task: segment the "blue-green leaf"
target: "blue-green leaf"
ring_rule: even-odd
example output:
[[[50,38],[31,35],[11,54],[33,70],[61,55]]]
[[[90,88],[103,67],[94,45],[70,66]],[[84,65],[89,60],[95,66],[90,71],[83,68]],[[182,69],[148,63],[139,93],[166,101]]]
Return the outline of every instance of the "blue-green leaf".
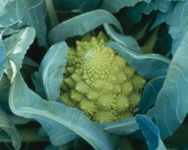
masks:
[[[21,147],[21,139],[20,135],[15,127],[13,122],[9,119],[7,115],[2,109],[1,107],[0,110],[0,129],[1,129],[11,138],[12,144],[15,149],[15,150],[19,150]]]
[[[139,112],[146,113],[149,109],[150,108],[155,104],[157,97],[158,93],[162,87],[163,83],[165,79],[165,76],[159,76],[161,77],[157,77],[153,79],[146,83],[146,85],[144,87],[143,95],[139,104]]]
[[[63,124],[55,123],[52,121],[47,120],[49,119],[43,118],[42,117],[38,119],[39,123],[41,123],[43,128],[47,133],[50,139],[51,142],[52,140],[53,145],[63,145],[75,139],[76,137],[77,139],[77,135],[73,132],[67,128],[65,128],[65,127],[61,125]]]
[[[0,82],[0,102],[2,106],[3,103],[6,104],[8,103],[8,99],[10,84],[10,82],[6,75],[3,75]]]
[[[4,28],[7,27],[14,25],[18,23],[21,23],[20,16],[17,12],[16,14],[16,1],[14,0],[12,1],[0,2],[1,4],[3,3],[5,4],[1,5],[0,14],[0,28]]]
[[[152,122],[150,118],[144,115],[141,115],[139,114],[134,117],[117,122],[106,124],[104,128],[107,132],[118,135],[125,135],[135,133],[140,130],[145,139],[146,142],[149,150],[166,150],[166,149],[160,137],[160,132],[157,126]]]
[[[10,79],[13,80],[17,72],[21,69],[23,60],[26,53],[30,46],[33,42],[35,38],[35,31],[34,29],[30,27],[26,27],[25,29],[19,30],[21,31],[17,33],[5,39],[4,38],[4,43],[6,51],[6,65],[5,67],[6,71],[5,71]]]
[[[40,72],[34,72],[32,75],[31,79],[33,84],[34,84],[35,92],[37,93],[42,97],[46,97],[45,87],[44,89],[42,78],[40,74],[38,73]]]
[[[76,36],[80,36],[85,34],[88,32],[93,30],[99,26],[106,23],[114,25],[121,33],[122,31],[122,30],[121,26],[115,17],[110,13],[104,10],[100,9],[98,10],[96,10],[88,12],[72,18],[57,25],[50,31],[49,36],[49,40],[53,43],[66,40],[68,38]]]
[[[15,0],[11,1],[8,1],[4,8],[3,13],[0,13],[0,28],[6,28],[11,27],[18,28],[14,25],[18,25],[18,27],[25,26],[26,25],[33,26],[37,32],[37,36],[39,43],[40,46],[47,46],[46,36],[47,36],[46,16],[46,14],[44,2],[43,0]]]
[[[112,133],[116,135],[126,135],[131,134],[140,129],[139,128],[139,127],[134,117],[130,117],[132,118],[122,120],[120,121],[115,122],[106,124],[104,124],[104,130],[110,133]]]
[[[167,70],[170,62],[167,58],[162,56],[163,55],[153,54],[140,54],[133,51],[125,47],[124,47],[120,44],[116,42],[110,42],[109,41],[108,46],[112,48],[122,57],[127,61],[129,65],[130,65],[140,74],[147,78],[152,78],[160,76],[166,75]]]
[[[24,24],[34,27],[36,31],[38,42],[40,46],[44,46],[46,47],[48,46],[47,41],[47,32],[46,17],[47,13],[45,9],[45,7],[44,0],[17,0],[19,1],[18,5],[19,4],[21,12],[23,18],[22,19]],[[22,7],[24,7],[26,8],[22,10]]]
[[[164,22],[168,24],[169,26],[169,33],[171,36],[173,40],[172,49],[172,53],[174,54],[178,47],[181,42],[182,39],[188,29],[188,25],[187,27],[188,21],[188,1],[183,1],[185,2],[180,2],[176,4],[174,8],[169,10],[168,12],[164,14],[164,13],[159,14],[158,17],[155,22],[155,26]]]
[[[102,3],[101,8],[105,9],[111,12],[117,12],[121,9],[125,7],[132,7],[136,5],[138,3],[144,1],[142,2],[146,2],[148,3],[152,0],[115,0],[117,1],[111,0],[103,0]]]
[[[125,47],[129,49],[138,53],[142,53],[141,52],[140,48],[137,42],[133,37],[124,35],[116,32],[110,25],[106,24],[104,26],[106,32],[111,39],[121,44]]]
[[[4,72],[5,62],[6,55],[5,52],[5,48],[2,38],[2,34],[0,34],[0,81],[2,77]]]
[[[187,88],[188,90],[188,75],[187,62],[188,50],[187,52],[188,46],[188,33],[187,31],[184,37],[173,58],[169,68],[168,73],[164,82],[163,86],[158,95],[157,100],[154,107],[149,113],[155,120],[160,129],[162,137],[164,138],[169,136],[173,134],[174,132],[182,123],[187,114],[188,110],[188,103],[187,99],[188,95]]]
[[[150,3],[145,7],[144,12],[145,14],[149,14],[153,11],[162,11],[160,12],[164,13],[171,9],[172,7],[173,9],[174,4],[175,3],[170,0],[152,0],[151,3]]]
[[[162,141],[160,137],[160,132],[157,126],[153,123],[149,117],[142,115],[136,115],[136,121],[145,139],[149,150],[166,150],[166,148]]]
[[[83,0],[85,1],[81,0],[70,0],[72,1],[68,0],[54,0],[54,4],[57,9],[60,10],[69,11],[78,12],[89,11],[97,8],[101,1],[102,0]]]
[[[48,123],[48,125],[51,125],[50,128],[54,128],[54,131],[57,127],[57,124],[61,125],[63,128],[67,128],[73,132],[74,132],[83,138],[89,143],[97,150],[112,150],[113,148],[113,144],[111,140],[111,136],[110,136],[106,133],[101,128],[97,126],[86,117],[82,112],[75,108],[73,108],[66,106],[62,103],[53,101],[46,101],[27,87],[20,74],[17,74],[16,78],[11,87],[9,99],[9,105],[12,111],[19,116],[21,116],[27,118],[32,118],[38,121],[43,125]],[[59,136],[63,137],[63,133],[59,131]]]
[[[45,88],[45,92],[49,100],[58,100],[58,99],[60,96],[60,89],[61,83],[63,80],[63,74],[65,65],[67,61],[67,55],[68,47],[66,43],[65,42],[61,42],[52,46],[48,51],[43,59],[39,69],[39,72],[41,76],[43,83],[43,87]]]

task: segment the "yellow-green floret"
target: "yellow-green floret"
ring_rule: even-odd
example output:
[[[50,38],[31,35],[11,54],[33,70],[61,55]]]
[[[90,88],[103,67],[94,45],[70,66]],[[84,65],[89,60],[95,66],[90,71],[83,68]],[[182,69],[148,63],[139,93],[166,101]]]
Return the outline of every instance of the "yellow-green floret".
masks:
[[[135,110],[138,103],[139,102],[145,81],[141,76],[136,73],[134,69],[129,66],[124,59],[117,54],[110,48],[106,46],[107,39],[103,33],[99,33],[97,37],[88,37],[76,42],[75,48],[69,49],[68,56],[68,62],[65,69],[64,78],[61,89],[61,98],[65,104],[70,106],[77,107],[86,113],[90,119],[101,123],[106,122],[110,122],[115,121],[131,116]]]

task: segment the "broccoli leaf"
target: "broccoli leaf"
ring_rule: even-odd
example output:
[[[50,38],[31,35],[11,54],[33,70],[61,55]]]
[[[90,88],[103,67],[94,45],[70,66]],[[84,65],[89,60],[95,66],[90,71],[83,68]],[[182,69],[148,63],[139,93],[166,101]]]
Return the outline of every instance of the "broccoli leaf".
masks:
[[[63,145],[75,139],[76,137],[77,139],[77,135],[73,132],[67,128],[64,128],[66,127],[62,126],[62,124],[52,122],[54,121],[49,121],[49,119],[44,117],[39,117],[41,118],[36,120],[39,121],[40,125],[41,123],[44,130],[45,130],[50,138],[51,142],[52,140],[53,145]]]
[[[6,75],[3,75],[0,82],[0,100],[1,106],[4,104],[8,105],[7,104],[9,94],[10,82],[8,78],[7,79]]]
[[[47,33],[46,16],[47,14],[45,8],[44,0],[26,0],[28,1],[22,0],[18,0],[19,10],[21,10],[20,12],[22,15],[23,23],[30,26],[34,27],[36,31],[38,42],[40,46],[44,46],[46,47],[48,46],[46,36],[47,38]],[[25,9],[21,9],[22,7],[24,8],[25,6]]]
[[[39,43],[40,46],[47,46],[46,35],[47,37],[47,29],[45,19],[46,19],[46,15],[44,1],[42,0],[26,0],[28,1],[22,0],[14,0],[10,1],[5,5],[3,13],[0,13],[0,28],[6,28],[10,27],[14,28],[18,28],[26,25],[33,26],[37,32],[37,36]]]
[[[121,44],[125,47],[136,52],[141,53],[141,50],[137,42],[133,37],[124,35],[116,32],[115,31],[110,25],[106,24],[104,26],[106,32],[109,36],[110,38],[117,42]]]
[[[125,7],[132,7],[136,5],[138,3],[144,1],[142,2],[146,2],[148,3],[152,0],[115,0],[117,1],[111,0],[103,0],[102,3],[101,8],[104,9],[105,9],[109,11],[115,13],[113,12],[117,12],[121,9]]]
[[[162,88],[159,93],[157,97],[157,100],[154,107],[148,112],[156,121],[157,125],[158,125],[161,132],[162,137],[165,138],[173,134],[174,132],[180,125],[183,121],[186,116],[188,111],[187,106],[188,106],[187,95],[188,83],[187,76],[188,78],[187,60],[188,50],[187,52],[188,44],[188,33],[187,31],[184,37],[173,58],[169,68],[168,73],[165,80]]]
[[[79,12],[87,11],[92,10],[97,8],[101,1],[102,0],[83,0],[85,1],[81,0],[70,0],[72,1],[68,0],[54,0],[54,4],[57,9],[60,10],[68,11]]]
[[[8,37],[4,39],[4,43],[6,52],[6,62],[5,71],[11,81],[13,80],[17,72],[21,69],[23,60],[26,53],[30,46],[33,42],[35,38],[35,30],[31,27],[26,27],[25,29],[19,30],[21,31]]]
[[[13,112],[19,116],[21,116],[27,118],[31,118],[36,120],[41,123],[45,130],[50,128],[57,131],[57,127],[63,127],[63,129],[67,128],[73,132],[74,132],[83,138],[89,143],[96,149],[112,150],[113,149],[113,145],[110,136],[88,119],[82,112],[77,109],[65,106],[63,103],[61,103],[53,101],[46,101],[43,99],[38,95],[28,88],[21,76],[20,74],[17,74],[15,80],[12,85],[10,91],[9,101],[9,105],[12,111]],[[63,139],[64,133],[60,131],[58,136],[62,136],[62,141]],[[57,143],[51,138],[50,138],[53,143]],[[52,135],[52,131],[49,136],[51,137]],[[49,125],[49,128],[46,128],[47,125]],[[50,131],[46,130],[47,134]],[[54,133],[57,135],[57,132]],[[61,142],[64,143],[64,141]]]
[[[5,62],[6,55],[5,54],[5,48],[2,38],[2,34],[0,34],[0,81],[2,77],[4,72]]]
[[[163,83],[165,79],[165,76],[161,76],[157,77],[153,79],[146,83],[146,86],[145,84],[143,95],[140,102],[139,107],[139,112],[146,113],[148,109],[152,107],[155,103],[157,98],[158,93],[162,87]]]
[[[150,118],[144,115],[138,115],[134,118],[136,118],[136,121],[145,139],[149,150],[166,150],[166,148],[162,141],[160,137],[160,132],[157,126],[152,122]]]
[[[2,108],[0,108],[0,129],[1,129],[11,138],[12,144],[15,149],[15,150],[19,150],[21,147],[21,138],[19,133],[15,127],[14,123],[10,120],[6,113],[4,112]]]
[[[53,43],[64,40],[71,37],[83,35],[90,31],[91,31],[101,25],[106,23],[114,25],[117,29],[122,32],[122,30],[121,26],[115,17],[110,13],[104,10],[100,10],[100,9],[98,10],[94,10],[72,18],[57,25],[53,28],[52,29],[49,34],[49,40]]]
[[[131,134],[140,129],[139,128],[139,127],[134,117],[133,117],[119,121],[110,123],[103,124],[104,128],[105,131],[116,135],[126,135]]]
[[[154,24],[154,26],[155,26],[164,22],[168,24],[169,26],[169,33],[171,36],[173,40],[172,50],[172,54],[174,54],[176,51],[183,37],[188,29],[187,25],[188,23],[188,15],[187,17],[188,11],[188,1],[183,1],[185,2],[180,2],[176,4],[174,8],[169,10],[168,12],[164,14],[164,13],[159,14]]]
[[[140,54],[133,51],[125,47],[124,47],[120,44],[116,42],[112,42],[112,41],[108,43],[108,46],[112,48],[121,56],[128,62],[128,64],[132,66],[137,72],[145,77],[150,79],[156,77],[166,75],[167,70],[170,62],[167,58],[162,56],[163,55],[153,54]]]
[[[118,122],[110,123],[103,126],[105,126],[104,130],[108,132],[113,134],[120,135],[125,135],[133,133],[140,130],[145,139],[146,142],[149,150],[166,150],[166,149],[160,137],[160,133],[158,127],[152,122],[150,118],[144,115],[137,114],[134,118],[132,118],[126,119]]]
[[[63,80],[63,74],[65,65],[67,61],[67,55],[68,47],[66,43],[65,42],[61,42],[52,46],[48,51],[43,59],[39,69],[39,73],[42,79],[43,85],[44,89],[45,87],[45,92],[49,100],[58,100],[58,99],[60,96],[60,89],[61,83]]]

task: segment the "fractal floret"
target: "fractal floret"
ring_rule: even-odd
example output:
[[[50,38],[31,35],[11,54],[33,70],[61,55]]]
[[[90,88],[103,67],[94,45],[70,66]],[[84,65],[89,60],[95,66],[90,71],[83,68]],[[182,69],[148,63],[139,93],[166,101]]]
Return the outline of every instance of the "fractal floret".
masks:
[[[87,114],[90,119],[101,123],[108,122],[116,121],[133,115],[139,102],[145,81],[141,76],[136,73],[134,69],[129,66],[126,61],[117,54],[110,48],[106,46],[107,39],[103,33],[100,33],[96,36],[86,37],[81,40],[76,42],[75,48],[69,49],[68,56],[68,61],[65,69],[64,78],[61,89],[61,98],[65,104],[74,107],[78,108]]]

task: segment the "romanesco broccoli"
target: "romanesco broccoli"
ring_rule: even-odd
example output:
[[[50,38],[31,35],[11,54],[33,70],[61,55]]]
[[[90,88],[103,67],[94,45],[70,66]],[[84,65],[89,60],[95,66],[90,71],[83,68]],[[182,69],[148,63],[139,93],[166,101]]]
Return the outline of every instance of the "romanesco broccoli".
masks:
[[[129,66],[125,60],[118,55],[110,48],[106,46],[107,39],[103,33],[99,33],[98,37],[88,37],[76,42],[76,48],[69,49],[68,56],[68,63],[67,63],[64,75],[64,80],[62,84],[61,93],[61,97],[65,104],[70,106],[77,107],[86,113],[89,117],[91,119],[101,123],[106,122],[110,122],[114,121],[119,120],[132,115],[139,101],[145,81],[141,76],[136,73],[134,69]]]

